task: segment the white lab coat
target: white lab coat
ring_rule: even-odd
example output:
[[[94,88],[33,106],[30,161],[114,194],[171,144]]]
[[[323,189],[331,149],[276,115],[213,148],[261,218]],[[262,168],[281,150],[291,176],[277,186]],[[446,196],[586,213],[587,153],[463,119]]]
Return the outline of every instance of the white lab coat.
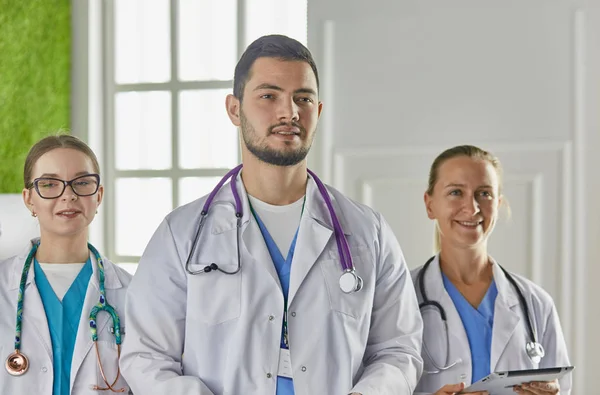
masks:
[[[525,314],[520,306],[518,294],[498,265],[494,262],[493,273],[498,292],[495,304],[490,371],[522,370],[570,365],[565,342],[557,313],[552,299],[548,293],[532,282],[516,274],[511,274],[519,286],[527,303],[539,341],[545,349],[545,356],[539,365],[533,363],[526,353],[526,342],[530,340]],[[440,315],[435,308],[427,307],[422,310],[424,325],[423,346],[424,372],[415,394],[432,394],[444,385],[464,382],[468,387],[472,382],[472,370],[470,349],[467,336],[461,318],[444,286],[438,256],[433,259],[423,278],[428,299],[439,302],[446,311],[449,334],[449,364],[460,359],[461,363],[441,373],[425,373],[436,370],[425,351],[425,345],[439,366],[444,366],[448,346]],[[571,373],[560,380],[561,395],[569,395],[571,388]],[[417,279],[422,266],[411,272],[420,304],[424,301]]]
[[[21,351],[29,358],[30,368],[24,375],[17,377],[10,376],[3,365],[0,369],[0,394],[11,394],[53,395],[53,366],[51,338],[43,304],[34,279],[33,264],[29,271],[25,289],[23,309]],[[93,272],[86,293],[76,339],[70,376],[71,395],[97,395],[107,391],[95,391],[90,388],[94,385],[105,386],[98,365],[89,327],[89,312],[99,301],[100,295],[96,259],[91,253]],[[0,357],[3,362],[14,350],[14,344],[17,302],[22,270],[30,247],[19,255],[0,262],[0,349]],[[131,278],[130,274],[103,258],[105,269],[105,291],[108,302],[116,309],[120,316],[122,330],[125,330],[125,318],[123,314],[126,290]],[[114,336],[108,331],[112,326],[112,321],[106,312],[100,312],[97,319],[98,337],[98,344],[107,379],[115,380],[117,371],[117,354]],[[122,376],[117,383],[115,388],[129,388]]]
[[[145,251],[128,292],[126,304],[129,338],[121,358],[121,369],[134,392],[145,395],[275,394],[284,305],[284,301],[279,279],[260,230],[250,211],[246,194],[239,176],[236,183],[243,203],[243,212],[240,241],[241,271],[233,276],[217,272],[189,275],[185,266],[206,197],[175,210],[160,225]],[[412,394],[422,370],[420,352],[422,324],[410,275],[399,246],[389,226],[380,215],[365,206],[355,203],[330,187],[329,192],[350,246],[356,269],[364,282],[363,290],[353,294],[342,294],[338,281],[342,272],[330,215],[312,177],[308,182],[304,213],[301,219],[291,271],[289,294],[289,340],[296,395],[363,393],[367,395],[390,394]],[[226,184],[216,196],[191,261],[191,269],[196,270],[213,262],[229,272],[237,268],[236,237],[236,220],[230,184]]]

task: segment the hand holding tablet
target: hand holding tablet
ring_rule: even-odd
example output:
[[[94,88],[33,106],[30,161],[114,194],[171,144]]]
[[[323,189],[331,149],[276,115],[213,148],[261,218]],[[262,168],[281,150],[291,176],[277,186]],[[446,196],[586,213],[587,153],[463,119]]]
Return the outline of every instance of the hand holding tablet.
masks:
[[[535,395],[544,395],[557,394],[559,390],[558,380],[575,368],[572,366],[562,367],[524,370],[500,372],[494,372],[484,378],[461,391],[460,394],[467,394],[480,391],[486,391],[491,395],[511,395],[516,394]],[[521,389],[521,392],[516,392],[515,388]]]
[[[540,382],[524,383],[523,385],[515,387],[517,389],[516,393],[518,394],[531,395],[555,395],[560,393],[560,386],[557,380],[547,382]]]

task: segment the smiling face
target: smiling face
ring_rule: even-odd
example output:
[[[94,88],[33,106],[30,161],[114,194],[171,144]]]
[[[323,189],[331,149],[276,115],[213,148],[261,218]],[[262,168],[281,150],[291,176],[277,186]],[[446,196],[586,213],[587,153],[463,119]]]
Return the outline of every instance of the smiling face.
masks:
[[[302,61],[291,61],[268,57],[260,57],[254,63],[244,89],[243,102],[230,94],[227,99],[227,107],[229,116],[233,124],[240,127],[243,140],[243,157],[252,156],[263,162],[278,166],[293,166],[303,161],[308,153],[315,135],[318,120],[323,105],[318,100],[318,90],[316,77],[310,65]]]
[[[46,180],[38,184],[39,194],[35,187],[23,189],[23,198],[28,209],[38,217],[42,239],[49,237],[77,236],[86,231],[95,215],[96,211],[102,200],[103,188],[100,184],[96,193],[90,196],[79,196],[75,194],[71,186],[67,186],[60,197],[53,199],[43,199],[40,193],[44,196],[54,196],[48,192],[55,188],[62,189],[61,181]],[[78,150],[70,148],[57,148],[49,151],[39,157],[33,166],[30,182],[38,178],[51,178],[68,181],[84,175],[97,173],[92,161],[87,155]],[[89,182],[95,182],[93,177],[78,179],[76,189],[80,193],[90,190]]]
[[[438,167],[437,180],[431,193],[425,193],[425,201],[428,217],[437,221],[441,239],[441,248],[445,245],[461,248],[486,248],[487,239],[493,230],[498,216],[498,208],[501,202],[500,189],[498,173],[492,163],[484,159],[474,158],[466,156],[458,156],[446,160]]]

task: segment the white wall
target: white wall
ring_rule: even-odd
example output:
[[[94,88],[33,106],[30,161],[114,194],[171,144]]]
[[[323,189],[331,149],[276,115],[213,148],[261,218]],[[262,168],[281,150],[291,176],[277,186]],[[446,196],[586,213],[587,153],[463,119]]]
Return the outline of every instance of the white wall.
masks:
[[[600,1],[589,1],[586,50],[587,56],[587,69],[585,118],[587,131],[585,148],[586,168],[585,181],[588,185],[587,204],[581,208],[585,213],[587,218],[587,252],[586,269],[585,304],[575,307],[582,311],[580,316],[586,317],[585,326],[585,340],[580,343],[586,356],[586,370],[591,373],[586,377],[586,385],[587,393],[598,392],[597,377],[593,373],[595,368],[600,367],[598,359],[600,352],[600,317],[598,305],[600,298],[600,286],[596,283],[600,276],[600,154],[600,9]]]
[[[596,387],[592,367],[598,365],[594,358],[600,351],[600,340],[594,335],[600,328],[600,318],[593,303],[600,298],[600,289],[593,283],[600,271],[595,262],[600,260],[600,198],[600,177],[595,174],[600,165],[600,121],[600,0],[545,1],[405,0],[309,0],[309,46],[319,61],[324,112],[310,165],[329,181],[357,199],[375,206],[385,214],[404,248],[410,266],[416,266],[426,258],[431,232],[420,201],[430,160],[443,149],[459,143],[472,143],[489,149],[503,159],[507,172],[507,194],[517,214],[509,226],[498,226],[492,241],[493,254],[513,270],[523,272],[551,292],[559,308],[573,362],[577,365],[575,394],[592,393]]]
[[[21,194],[0,194],[0,260],[19,254],[28,246],[30,238],[39,237],[39,226],[36,219],[32,217],[23,202]]]

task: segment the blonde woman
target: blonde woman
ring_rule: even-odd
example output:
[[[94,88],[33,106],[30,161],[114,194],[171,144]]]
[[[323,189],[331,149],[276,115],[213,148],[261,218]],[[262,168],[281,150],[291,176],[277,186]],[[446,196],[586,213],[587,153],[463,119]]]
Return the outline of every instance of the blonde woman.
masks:
[[[498,210],[502,203],[502,170],[499,160],[491,154],[477,147],[465,145],[448,149],[439,155],[431,166],[428,190],[423,194],[428,217],[437,223],[437,244],[439,252],[424,265],[412,272],[424,323],[424,335],[422,352],[425,368],[415,393],[422,394],[449,395],[459,393],[467,386],[495,371],[519,370],[570,365],[558,316],[552,298],[540,287],[525,278],[505,271],[488,253],[487,243],[498,217]],[[529,383],[513,388],[514,393],[530,395],[570,394],[571,378],[568,374],[559,381]]]

